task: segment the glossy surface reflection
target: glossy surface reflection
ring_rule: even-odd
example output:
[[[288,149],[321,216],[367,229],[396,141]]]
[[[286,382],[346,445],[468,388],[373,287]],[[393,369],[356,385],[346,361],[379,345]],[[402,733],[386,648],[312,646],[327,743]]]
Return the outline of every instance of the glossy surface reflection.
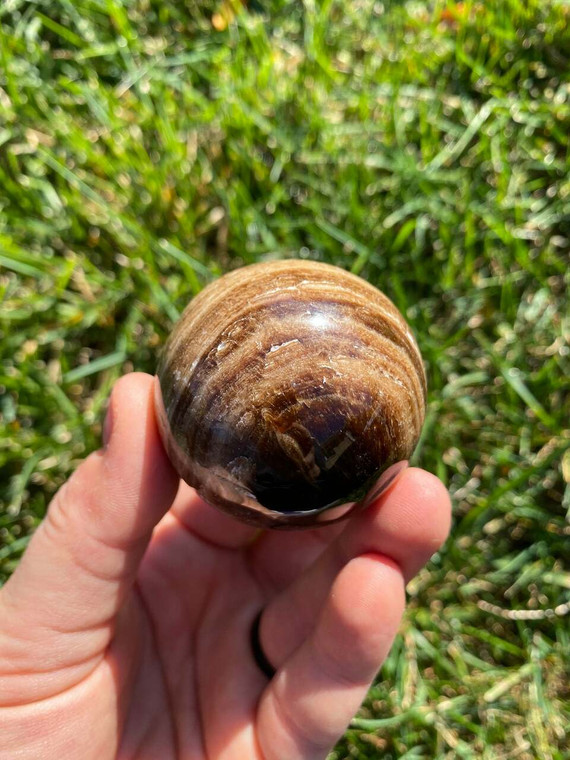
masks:
[[[425,413],[425,377],[419,351],[407,325],[391,302],[368,283],[333,266],[294,260],[255,265],[235,271],[208,286],[191,303],[175,327],[162,356],[158,371],[157,406],[161,430],[169,454],[181,476],[211,503],[253,524],[288,527],[326,521],[346,516],[355,506],[338,510],[338,506],[360,501],[388,467],[410,456],[419,436]]]

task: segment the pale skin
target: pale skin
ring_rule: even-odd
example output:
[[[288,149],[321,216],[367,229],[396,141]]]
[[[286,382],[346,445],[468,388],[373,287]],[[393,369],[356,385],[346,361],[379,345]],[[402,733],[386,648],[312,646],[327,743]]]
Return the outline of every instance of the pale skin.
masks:
[[[403,615],[405,585],[445,540],[449,529],[451,502],[440,480],[420,469],[408,468],[376,502],[347,522],[309,531],[259,533],[208,506],[175,475],[161,445],[155,419],[151,376],[137,373],[123,377],[112,390],[106,445],[86,459],[55,497],[15,572],[0,593],[0,758],[40,760],[128,760],[317,760],[326,757],[358,708],[390,647]],[[251,655],[249,635],[253,618],[264,607],[259,639],[276,672],[271,681],[259,670]]]

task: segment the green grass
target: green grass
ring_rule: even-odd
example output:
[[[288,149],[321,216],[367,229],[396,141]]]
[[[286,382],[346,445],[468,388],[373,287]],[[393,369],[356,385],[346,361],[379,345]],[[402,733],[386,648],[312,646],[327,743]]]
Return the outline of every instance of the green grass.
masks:
[[[409,587],[409,608],[401,634],[368,699],[330,759],[353,758],[570,758],[565,734],[570,718],[570,372],[568,288],[570,255],[570,5],[556,0],[495,0],[485,3],[312,0],[250,4],[160,0],[12,0],[0,4],[0,581],[11,573],[55,490],[100,439],[102,410],[114,380],[133,368],[152,372],[168,328],[192,295],[221,271],[270,256],[315,258],[351,269],[386,291],[410,321],[421,345],[430,381],[430,405],[424,434],[414,460],[443,478],[454,499],[454,528],[448,544]]]

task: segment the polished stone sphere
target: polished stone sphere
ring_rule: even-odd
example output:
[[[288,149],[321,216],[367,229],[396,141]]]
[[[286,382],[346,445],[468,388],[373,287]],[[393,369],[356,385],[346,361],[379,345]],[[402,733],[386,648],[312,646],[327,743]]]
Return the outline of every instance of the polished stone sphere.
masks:
[[[180,476],[212,504],[252,524],[269,527],[303,527],[345,517],[358,506],[388,468],[410,457],[417,443],[425,415],[426,381],[420,352],[407,323],[390,300],[366,281],[332,265],[298,260],[283,260],[246,266],[217,279],[192,300],[171,333],[161,357],[157,374],[156,397],[159,425],[166,450]]]

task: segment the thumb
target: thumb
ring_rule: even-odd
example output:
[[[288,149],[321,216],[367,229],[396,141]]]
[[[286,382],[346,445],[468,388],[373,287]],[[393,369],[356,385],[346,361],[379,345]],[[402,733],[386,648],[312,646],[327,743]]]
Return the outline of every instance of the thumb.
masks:
[[[113,388],[106,423],[106,446],[88,457],[55,496],[44,520],[35,533],[17,569],[0,593],[0,674],[36,671],[50,672],[94,659],[105,650],[113,633],[116,616],[134,582],[139,565],[155,525],[169,508],[175,496],[178,480],[162,447],[154,414],[153,380],[150,375],[135,373],[121,378]],[[29,660],[38,658],[38,666]]]

